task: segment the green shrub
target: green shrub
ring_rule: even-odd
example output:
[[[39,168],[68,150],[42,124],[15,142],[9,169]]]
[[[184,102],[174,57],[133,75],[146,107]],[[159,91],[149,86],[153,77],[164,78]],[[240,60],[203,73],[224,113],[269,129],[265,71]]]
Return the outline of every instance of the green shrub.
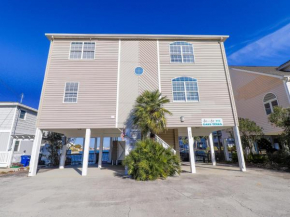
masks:
[[[263,164],[267,162],[269,161],[267,160],[269,160],[267,155],[251,154],[249,154],[247,158],[247,162],[250,162],[256,164],[260,163]]]
[[[159,178],[165,179],[166,177],[175,175],[176,173],[180,174],[181,170],[180,165],[180,160],[178,156],[171,152],[171,150],[165,148],[157,142],[150,139],[146,139],[137,142],[135,149],[131,151],[129,155],[127,156],[123,162],[123,165],[128,167],[128,174],[132,176],[133,179],[144,181],[147,180],[155,180]]]
[[[287,167],[290,169],[290,155],[289,155],[286,160]]]
[[[288,160],[290,156],[288,152],[282,150],[278,150],[280,151],[277,151],[273,153],[269,153],[268,156],[270,161],[274,163],[276,163],[280,165],[286,165],[288,164]]]
[[[237,163],[238,161],[238,157],[236,152],[233,152],[232,155],[232,162]]]

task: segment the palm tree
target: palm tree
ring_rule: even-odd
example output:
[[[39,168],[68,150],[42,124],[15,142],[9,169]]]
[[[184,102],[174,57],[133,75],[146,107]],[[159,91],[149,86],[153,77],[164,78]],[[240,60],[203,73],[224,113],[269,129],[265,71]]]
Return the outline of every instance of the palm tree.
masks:
[[[166,131],[166,119],[165,114],[172,115],[172,113],[163,107],[165,104],[170,102],[166,96],[162,97],[160,92],[157,90],[152,92],[148,91],[143,92],[136,100],[135,108],[133,112],[133,121],[136,126],[141,130],[142,136],[144,139],[150,131],[150,138],[154,138],[156,134]]]

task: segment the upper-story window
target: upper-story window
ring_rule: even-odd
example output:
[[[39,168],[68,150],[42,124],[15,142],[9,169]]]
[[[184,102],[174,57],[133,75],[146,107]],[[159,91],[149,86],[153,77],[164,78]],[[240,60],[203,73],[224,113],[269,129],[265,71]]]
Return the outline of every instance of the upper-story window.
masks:
[[[78,92],[79,83],[75,82],[67,82],[65,87],[64,102],[67,103],[75,103],[77,102]]]
[[[95,42],[71,42],[70,57],[70,59],[94,59],[95,51]]]
[[[21,119],[25,119],[26,117],[26,111],[22,110],[20,110],[20,113],[19,118]]]
[[[175,42],[170,44],[170,51],[171,63],[193,63],[194,61],[193,45],[187,42]]]
[[[199,101],[199,97],[197,81],[196,79],[188,77],[179,77],[172,80],[173,96],[173,101],[178,101],[185,102],[189,101],[190,102],[197,102]]]
[[[263,101],[264,103],[265,110],[267,115],[271,114],[274,110],[273,108],[276,106],[278,106],[278,103],[277,98],[273,93],[270,93],[266,94]]]

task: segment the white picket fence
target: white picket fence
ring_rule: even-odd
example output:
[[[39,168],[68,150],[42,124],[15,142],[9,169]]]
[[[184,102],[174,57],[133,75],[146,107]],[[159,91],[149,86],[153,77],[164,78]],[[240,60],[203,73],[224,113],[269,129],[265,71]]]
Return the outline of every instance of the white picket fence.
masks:
[[[8,164],[9,160],[10,152],[6,151],[7,152],[0,152],[0,167],[7,167],[9,163]]]

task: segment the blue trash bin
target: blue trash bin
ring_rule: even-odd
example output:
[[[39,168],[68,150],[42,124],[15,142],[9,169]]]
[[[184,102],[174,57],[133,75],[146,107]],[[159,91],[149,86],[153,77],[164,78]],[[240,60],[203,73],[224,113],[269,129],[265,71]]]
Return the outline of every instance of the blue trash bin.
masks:
[[[29,166],[30,158],[32,156],[28,155],[22,155],[21,158],[21,163],[24,167]]]

